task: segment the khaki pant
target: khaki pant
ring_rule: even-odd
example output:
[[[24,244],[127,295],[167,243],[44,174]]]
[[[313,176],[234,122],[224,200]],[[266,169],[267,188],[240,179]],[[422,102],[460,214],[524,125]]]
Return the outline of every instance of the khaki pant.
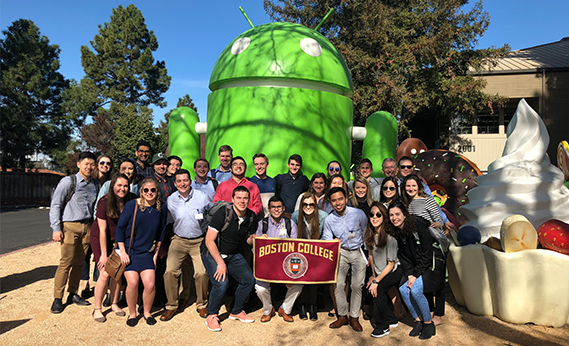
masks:
[[[75,294],[79,286],[85,255],[90,245],[90,232],[91,224],[87,224],[76,222],[63,222],[63,242],[60,247],[60,262],[54,278],[54,298],[62,299],[66,284],[68,283],[68,293]]]
[[[340,262],[338,268],[337,283],[335,289],[335,295],[338,315],[343,316],[348,316],[355,318],[359,317],[359,313],[361,308],[362,293],[362,289],[365,279],[366,264],[364,259],[359,250],[350,251],[342,248],[340,252]],[[345,291],[346,279],[348,272],[351,267],[351,297],[349,307],[347,300]]]
[[[174,310],[178,308],[179,294],[178,279],[182,272],[181,268],[184,262],[190,257],[192,262],[197,298],[196,304],[198,309],[206,308],[207,304],[207,298],[209,283],[209,277],[201,260],[200,247],[203,238],[189,240],[174,235],[168,251],[167,266],[164,276],[164,281],[166,294],[168,301],[166,305],[166,310]]]

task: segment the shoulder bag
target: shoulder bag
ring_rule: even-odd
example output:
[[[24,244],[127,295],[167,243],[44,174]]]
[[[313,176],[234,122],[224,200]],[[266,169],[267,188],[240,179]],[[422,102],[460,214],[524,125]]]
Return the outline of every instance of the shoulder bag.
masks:
[[[122,263],[120,255],[115,250],[119,247],[116,242],[111,254],[108,258],[105,266],[105,270],[109,275],[113,279],[116,281],[120,280],[125,270],[126,266]],[[138,207],[138,203],[135,199],[135,207],[132,225],[130,239],[129,244],[128,255],[130,252],[133,238],[135,223],[136,216]]]

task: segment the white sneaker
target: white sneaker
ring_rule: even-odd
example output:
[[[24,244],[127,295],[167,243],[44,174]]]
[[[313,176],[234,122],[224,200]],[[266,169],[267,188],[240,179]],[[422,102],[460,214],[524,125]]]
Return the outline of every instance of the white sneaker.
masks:
[[[372,337],[379,338],[386,336],[390,334],[390,330],[389,328],[382,331],[383,330],[374,330],[371,334]]]

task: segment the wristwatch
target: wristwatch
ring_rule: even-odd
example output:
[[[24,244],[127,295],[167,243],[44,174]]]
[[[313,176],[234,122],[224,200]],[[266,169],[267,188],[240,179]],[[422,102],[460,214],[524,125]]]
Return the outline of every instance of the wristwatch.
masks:
[[[379,283],[375,280],[372,280],[373,285],[374,284],[378,284]]]

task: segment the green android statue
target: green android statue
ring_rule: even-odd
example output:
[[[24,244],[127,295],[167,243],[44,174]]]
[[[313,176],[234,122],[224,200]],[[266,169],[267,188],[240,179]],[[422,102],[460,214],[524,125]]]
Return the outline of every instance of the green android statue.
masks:
[[[234,149],[234,155],[243,156],[252,167],[251,158],[260,151],[270,158],[268,174],[272,176],[285,172],[288,156],[299,153],[304,159],[303,173],[307,175],[324,171],[329,160],[339,160],[347,176],[350,163],[352,134],[352,99],[353,86],[349,70],[342,56],[328,40],[316,31],[298,24],[288,23],[270,23],[255,27],[243,33],[227,46],[218,59],[211,74],[208,104],[206,156],[213,168],[218,164],[217,151],[220,145],[228,144]]]

